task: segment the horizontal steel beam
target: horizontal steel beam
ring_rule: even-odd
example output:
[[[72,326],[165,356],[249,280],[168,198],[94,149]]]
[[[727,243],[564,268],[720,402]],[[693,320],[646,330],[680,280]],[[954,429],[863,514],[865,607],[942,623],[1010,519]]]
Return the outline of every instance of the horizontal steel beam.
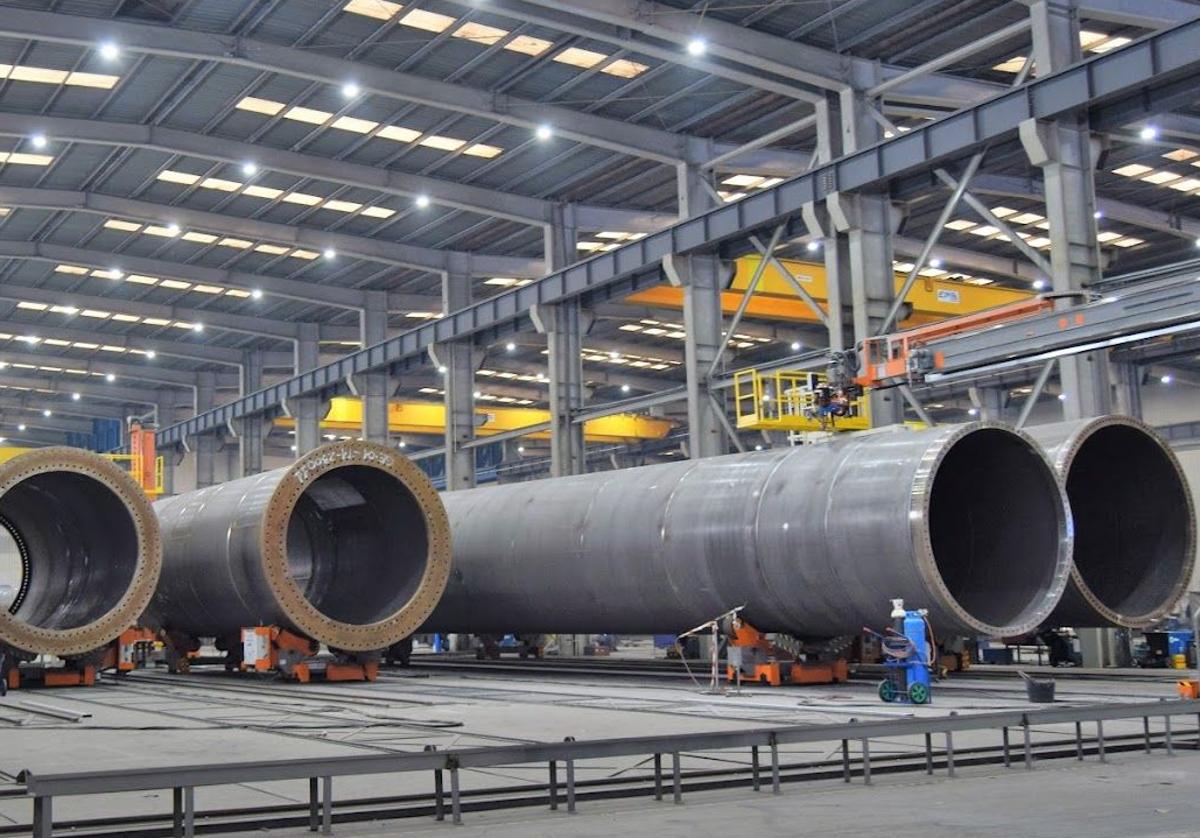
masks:
[[[44,323],[32,323],[13,320],[0,320],[0,333],[10,333],[16,336],[29,336],[123,347],[127,349],[150,350],[163,357],[173,357],[238,367],[243,365],[245,357],[244,350],[210,345],[141,337],[122,333],[111,333],[106,330],[85,329],[56,326]],[[267,351],[262,353],[264,368],[293,370],[294,365],[294,352]]]
[[[0,390],[0,411],[23,411],[41,414],[46,409],[51,409],[55,416],[109,419],[123,421],[128,417],[129,412],[107,402],[89,398],[76,401],[71,399],[70,395],[65,393],[53,396],[29,393],[7,396],[2,394],[7,391]]]
[[[1044,276],[1035,266],[1020,257],[1007,258],[981,252],[939,244],[933,247],[930,256],[941,260],[947,265],[971,272],[977,272],[993,276],[1009,277],[1031,283]],[[921,240],[902,236],[893,236],[893,249],[896,255],[909,257],[916,257],[922,252],[924,244]]]
[[[678,8],[644,0],[526,0],[529,4],[547,7],[617,27],[622,27],[679,46],[678,63],[687,63],[685,47],[691,40],[699,38],[705,41],[707,54],[751,68],[758,72],[792,80],[824,90],[842,91],[849,88],[851,80],[875,77],[876,62],[830,51],[700,14],[690,14]],[[918,101],[961,104],[978,101],[996,92],[1000,88],[975,80],[933,75],[902,84],[889,95]],[[885,67],[881,70],[885,78],[904,73],[905,68]],[[637,44],[630,43],[628,48],[637,49]]]
[[[1181,0],[1154,0],[1150,2],[1143,0],[1080,0],[1077,4],[1080,16],[1085,19],[1096,20],[1142,29],[1151,28],[1155,29],[1168,27],[1200,17],[1200,6]],[[1022,0],[1028,6],[1036,0]]]
[[[90,434],[93,430],[91,421],[81,418],[64,417],[53,411],[51,417],[45,417],[41,411],[30,413],[23,409],[7,409],[0,405],[0,434],[11,436],[19,433],[17,426],[23,424],[27,427],[70,434]]]
[[[111,38],[127,51],[218,62],[338,86],[352,78],[365,93],[415,103],[441,110],[467,114],[533,130],[544,124],[551,124],[557,134],[574,141],[669,164],[702,161],[688,157],[690,137],[647,126],[632,124],[598,115],[403,72],[256,39],[171,26],[154,25],[12,8],[0,20],[0,35],[93,47],[98,39]],[[798,157],[795,172],[804,166]]]
[[[247,160],[255,161],[261,169],[359,187],[411,199],[424,194],[431,203],[526,224],[544,226],[552,222],[556,203],[553,201],[366,165],[172,128],[107,121],[0,112],[0,136],[27,136],[40,132],[54,140],[149,149],[241,166]],[[591,230],[621,230],[644,232],[660,228],[677,217],[669,214],[577,204],[573,209],[580,228]]]
[[[59,347],[40,346],[33,351],[18,352],[5,349],[0,351],[0,360],[11,366],[18,365],[49,366],[85,370],[89,373],[113,374],[119,379],[144,382],[166,386],[194,387],[196,382],[196,372],[169,368],[150,360],[136,365],[125,361],[111,360],[94,356],[82,358],[73,355]],[[239,384],[238,373],[215,372],[217,388],[237,389]]]
[[[197,309],[74,292],[67,292],[6,282],[0,285],[0,299],[18,302],[23,300],[51,305],[73,305],[80,308],[110,309],[122,313],[202,324],[211,328],[283,340],[295,340],[298,333],[298,324],[268,319],[250,315],[231,314],[204,309]],[[320,324],[320,339],[331,341],[350,341],[360,339],[359,327]]]
[[[126,273],[144,274],[249,291],[257,290],[282,298],[352,310],[361,310],[366,307],[366,292],[322,284],[171,261],[92,248],[85,248],[41,242],[0,241],[0,258],[11,258],[59,263],[72,263],[100,269],[116,268]],[[396,294],[396,310],[420,310],[437,298],[420,295]],[[389,296],[389,310],[393,301]]]
[[[472,276],[536,278],[545,273],[544,261],[536,258],[443,250],[372,238],[203,211],[185,207],[93,192],[29,187],[0,186],[0,206],[9,207],[82,212],[137,220],[159,224],[175,223],[185,230],[193,229],[320,250],[331,247],[340,254],[408,268],[436,272],[467,270]]]
[[[0,372],[0,392],[31,393],[35,395],[59,394],[69,398],[71,393],[80,392],[82,397],[119,404],[157,405],[160,398],[174,391],[145,387],[130,386],[126,383],[92,383],[89,379],[77,376],[58,378],[33,370],[9,367]]]
[[[551,274],[531,284],[472,305],[348,356],[305,377],[292,379],[159,432],[160,444],[174,444],[188,436],[222,427],[230,420],[277,405],[289,396],[321,390],[333,382],[409,358],[422,358],[432,344],[492,331],[497,335],[522,326],[532,305],[582,296],[602,303],[644,284],[660,281],[662,259],[669,254],[710,251],[722,246],[734,256],[749,250],[748,237],[768,227],[784,223],[796,228],[796,236],[803,230],[802,207],[836,192],[867,188],[969,153],[1013,134],[1028,119],[1048,119],[1070,111],[1089,109],[1093,122],[1121,118],[1131,122],[1161,102],[1193,84],[1200,67],[1200,53],[1193,48],[1200,35],[1200,23],[1189,23],[1077,64],[1058,73],[1039,77],[996,97],[844,157],[731,204],[727,204]]]

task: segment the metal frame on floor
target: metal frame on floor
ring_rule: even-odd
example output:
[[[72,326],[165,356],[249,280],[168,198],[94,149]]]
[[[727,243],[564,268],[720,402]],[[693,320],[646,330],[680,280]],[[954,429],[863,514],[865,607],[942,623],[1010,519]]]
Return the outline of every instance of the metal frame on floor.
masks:
[[[924,736],[926,774],[933,774],[933,735],[945,737],[943,754],[948,776],[955,775],[953,734],[969,731],[1001,730],[1005,768],[1010,766],[1009,732],[1014,728],[1022,730],[1021,760],[1028,771],[1035,767],[1030,728],[1043,725],[1074,724],[1078,759],[1083,759],[1082,724],[1095,722],[1098,758],[1106,760],[1103,722],[1142,719],[1146,752],[1151,748],[1150,719],[1163,718],[1165,753],[1174,754],[1171,721],[1174,716],[1196,715],[1200,737],[1200,701],[1165,701],[1098,705],[1019,712],[1011,711],[962,716],[834,724],[597,740],[531,744],[438,751],[430,747],[420,753],[371,755],[301,760],[196,765],[171,768],[124,769],[39,775],[26,771],[19,778],[33,802],[32,834],[37,838],[50,838],[53,827],[53,798],[173,788],[175,835],[195,835],[194,791],[196,787],[270,781],[307,779],[309,783],[309,829],[327,834],[332,832],[333,777],[425,771],[434,771],[435,814],[440,821],[445,815],[444,773],[450,772],[450,814],[454,823],[462,823],[460,770],[544,763],[548,765],[550,809],[559,809],[558,765],[565,766],[565,800],[568,813],[576,812],[575,764],[581,760],[613,757],[653,755],[655,800],[664,799],[663,754],[671,755],[671,793],[674,803],[682,803],[681,753],[751,749],[753,789],[761,788],[759,749],[765,747],[770,751],[770,782],[773,793],[780,793],[780,745],[840,742],[844,782],[852,782],[850,741],[861,743],[860,772],[865,784],[871,784],[870,739]]]

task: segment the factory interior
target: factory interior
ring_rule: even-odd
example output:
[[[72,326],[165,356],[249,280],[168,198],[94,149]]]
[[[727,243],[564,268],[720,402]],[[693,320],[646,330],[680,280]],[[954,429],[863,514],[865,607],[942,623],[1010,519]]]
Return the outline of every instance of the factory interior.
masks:
[[[0,836],[531,836],[920,835],[926,838],[1196,836],[1200,780],[1200,577],[1196,565],[1200,462],[1200,0],[0,0]]]

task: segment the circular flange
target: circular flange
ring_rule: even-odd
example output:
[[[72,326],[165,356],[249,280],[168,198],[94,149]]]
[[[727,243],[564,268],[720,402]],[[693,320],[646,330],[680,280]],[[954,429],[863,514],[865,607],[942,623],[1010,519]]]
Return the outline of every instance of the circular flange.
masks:
[[[960,621],[963,627],[977,634],[995,637],[1026,634],[1040,626],[1058,603],[1066,589],[1073,566],[1074,535],[1070,509],[1063,480],[1050,459],[1031,436],[1008,425],[989,421],[979,421],[966,424],[946,426],[946,432],[934,439],[924,453],[914,475],[910,497],[910,531],[917,564],[925,581],[942,605]],[[1054,574],[1040,603],[1031,603],[1021,621],[1003,626],[987,623],[966,610],[949,589],[938,568],[929,525],[934,483],[938,469],[955,443],[965,437],[983,430],[1002,431],[1022,440],[1032,454],[1044,464],[1046,477],[1058,491],[1055,506],[1058,535],[1058,544]]]
[[[412,462],[384,445],[360,441],[327,444],[311,451],[296,461],[278,483],[264,511],[260,547],[264,575],[279,606],[296,627],[310,637],[334,648],[349,651],[371,651],[385,648],[412,634],[430,615],[442,596],[448,581],[451,567],[450,527],[445,509],[436,490],[425,474]],[[408,491],[417,504],[425,521],[427,548],[423,573],[415,591],[406,603],[388,617],[372,623],[356,624],[333,620],[311,604],[289,572],[286,541],[289,521],[300,496],[322,475],[350,466],[375,468],[394,478]]]
[[[1052,451],[1052,462],[1065,486],[1069,478],[1073,462],[1090,438],[1104,428],[1121,427],[1140,432],[1155,444],[1174,472],[1182,489],[1180,497],[1187,509],[1187,528],[1186,543],[1182,552],[1184,562],[1171,590],[1154,609],[1138,614],[1124,614],[1104,603],[1086,581],[1078,564],[1073,562],[1070,577],[1075,590],[1097,614],[1109,623],[1126,628],[1144,628],[1154,624],[1167,615],[1184,596],[1191,581],[1196,558],[1197,530],[1196,514],[1192,495],[1188,488],[1188,479],[1175,453],[1149,425],[1133,417],[1122,415],[1108,415],[1078,422],[1057,447],[1050,445],[1045,446]]]
[[[83,654],[107,645],[136,621],[146,609],[157,585],[162,564],[162,550],[157,518],[145,493],[127,472],[100,455],[77,448],[57,446],[28,451],[0,465],[0,497],[23,481],[39,474],[54,472],[69,472],[86,476],[98,482],[118,497],[128,512],[134,528],[138,547],[137,560],[128,586],[121,597],[107,613],[90,623],[70,629],[44,629],[19,619],[12,613],[0,612],[0,642],[24,651],[64,656]],[[36,564],[36,556],[30,559]]]

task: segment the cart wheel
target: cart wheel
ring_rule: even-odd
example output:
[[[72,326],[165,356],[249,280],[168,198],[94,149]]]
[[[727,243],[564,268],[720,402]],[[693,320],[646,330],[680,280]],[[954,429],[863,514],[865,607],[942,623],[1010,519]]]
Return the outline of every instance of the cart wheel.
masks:
[[[911,685],[908,693],[910,701],[914,704],[924,704],[928,703],[930,696],[928,687],[922,683],[918,682]]]
[[[889,680],[885,680],[880,682],[878,689],[879,697],[885,702],[890,703],[895,701],[897,696],[894,684]]]

